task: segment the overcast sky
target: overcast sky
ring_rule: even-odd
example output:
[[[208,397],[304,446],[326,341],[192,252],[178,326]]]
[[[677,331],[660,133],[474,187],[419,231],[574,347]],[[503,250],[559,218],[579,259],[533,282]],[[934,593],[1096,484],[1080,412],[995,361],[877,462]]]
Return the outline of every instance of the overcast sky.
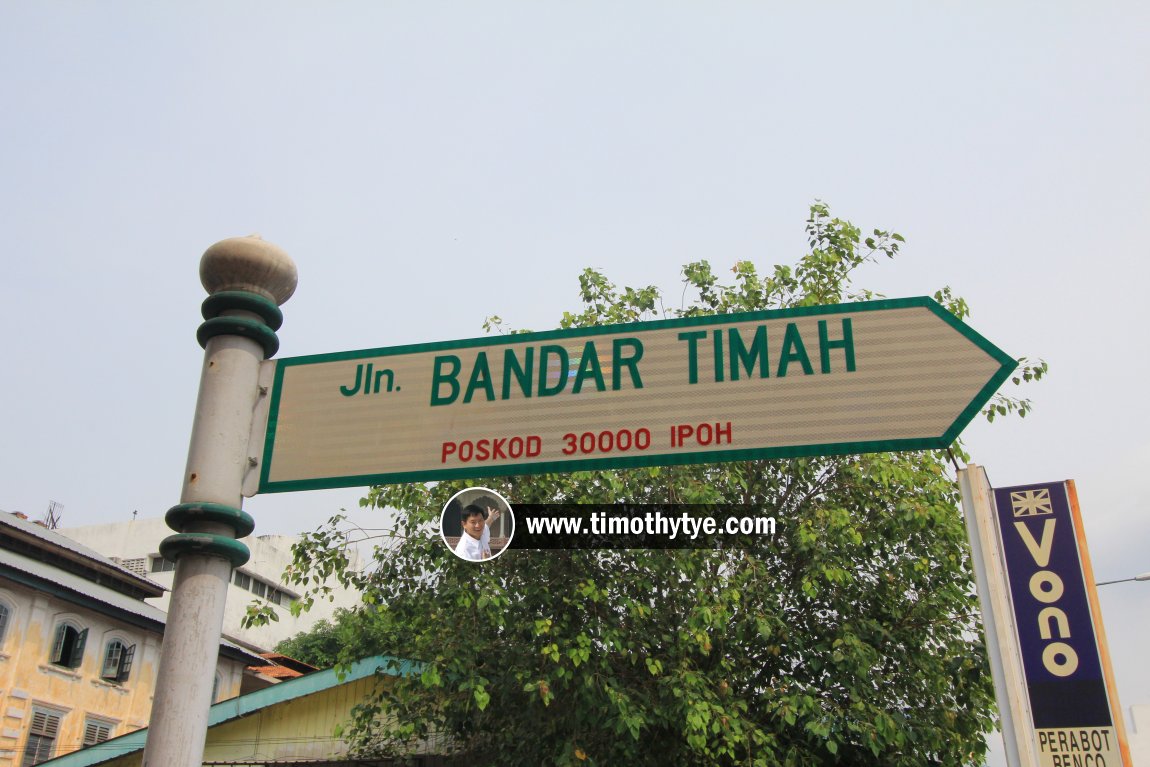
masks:
[[[514,328],[549,329],[578,304],[577,275],[597,266],[619,285],[659,285],[669,307],[681,304],[681,265],[706,258],[723,274],[734,262],[791,263],[804,252],[803,219],[816,198],[862,227],[893,229],[908,239],[902,257],[861,272],[859,283],[893,297],[926,295],[947,284],[972,305],[971,325],[1011,355],[1046,358],[1051,378],[1022,392],[1036,403],[1027,420],[971,425],[963,440],[996,486],[1074,478],[1077,482],[1097,577],[1105,581],[1149,571],[1147,338],[1143,295],[1150,277],[1147,229],[1150,224],[1150,4],[1135,2],[916,3],[460,2],[0,2],[0,222],[2,364],[0,507],[39,517],[54,499],[70,526],[161,514],[178,500],[202,353],[194,338],[204,294],[196,274],[201,253],[219,239],[256,232],[287,250],[299,265],[300,287],[284,308],[281,357],[481,336],[484,317],[498,313]],[[1123,705],[1150,704],[1145,638],[1150,632],[1150,582],[1103,587],[1104,612]],[[265,495],[247,502],[260,533],[293,533],[316,527],[362,490]]]

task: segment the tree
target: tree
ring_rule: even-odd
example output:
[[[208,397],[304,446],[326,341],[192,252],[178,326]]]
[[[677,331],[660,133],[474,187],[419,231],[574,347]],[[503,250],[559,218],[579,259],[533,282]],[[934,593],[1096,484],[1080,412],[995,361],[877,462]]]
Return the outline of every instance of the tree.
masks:
[[[277,644],[275,648],[277,652],[319,668],[330,668],[338,663],[341,647],[338,635],[338,627],[325,619],[319,621],[307,631],[299,633]]]
[[[352,611],[341,608],[335,611],[334,622],[320,620],[310,630],[299,633],[279,643],[276,647],[276,651],[319,668],[329,668],[337,665],[345,648],[355,647],[361,655],[374,654],[373,644],[375,635],[373,621],[377,614],[369,611]]]
[[[927,451],[533,476],[483,481],[517,503],[739,503],[766,509],[779,520],[777,536],[741,550],[615,551],[514,551],[480,567],[457,560],[434,534],[440,508],[466,481],[373,487],[361,504],[398,511],[398,520],[363,573],[348,570],[340,515],[297,545],[291,578],[308,585],[333,572],[364,596],[355,618],[363,642],[342,644],[344,662],[374,651],[419,662],[418,673],[400,677],[358,708],[352,735],[361,751],[396,753],[437,732],[472,765],[663,765],[981,764],[994,707],[958,496],[946,452]],[[562,317],[564,329],[639,320],[868,300],[876,295],[852,286],[852,273],[865,262],[897,256],[903,237],[876,229],[870,237],[817,202],[806,224],[811,250],[796,263],[760,274],[750,261],[734,264],[735,284],[723,285],[706,262],[688,264],[682,273],[698,299],[684,308],[666,311],[655,287],[617,289],[604,275],[588,268],[580,277],[583,309]],[[1029,401],[998,396],[986,414],[1027,413]],[[960,318],[968,309],[946,288],[935,297]],[[1041,378],[1047,366],[1024,362],[1016,383]]]

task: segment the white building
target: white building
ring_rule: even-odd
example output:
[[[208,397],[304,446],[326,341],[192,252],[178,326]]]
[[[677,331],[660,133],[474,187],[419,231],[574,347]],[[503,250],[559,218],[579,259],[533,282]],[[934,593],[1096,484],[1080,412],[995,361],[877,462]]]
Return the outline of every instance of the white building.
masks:
[[[225,637],[245,646],[261,651],[272,650],[280,642],[310,628],[321,619],[331,620],[337,608],[352,608],[359,603],[359,594],[344,589],[335,581],[330,582],[334,601],[317,599],[312,609],[294,618],[289,605],[302,594],[296,588],[283,583],[282,576],[292,559],[290,548],[297,539],[285,536],[266,535],[242,539],[252,553],[249,562],[234,571],[227,598],[222,632]],[[146,600],[162,610],[167,611],[174,574],[174,564],[159,555],[160,541],[174,533],[161,517],[116,523],[59,529],[59,532],[112,559],[131,571],[151,579],[165,588],[164,596]],[[280,619],[265,626],[245,628],[241,624],[252,602],[271,605]]]

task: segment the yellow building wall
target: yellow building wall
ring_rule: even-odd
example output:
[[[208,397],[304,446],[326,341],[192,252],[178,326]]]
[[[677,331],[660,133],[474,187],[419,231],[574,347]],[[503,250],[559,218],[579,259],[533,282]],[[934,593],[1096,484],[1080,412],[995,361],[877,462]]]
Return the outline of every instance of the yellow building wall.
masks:
[[[275,760],[339,758],[347,753],[347,745],[344,739],[334,735],[337,727],[348,724],[352,707],[367,699],[378,682],[375,677],[368,677],[279,704],[274,704],[245,716],[210,727],[208,732],[204,757],[204,762],[225,761],[241,767],[249,757],[260,764]],[[101,767],[141,767],[142,750],[101,763]]]
[[[36,591],[17,583],[1,581],[0,598],[10,610],[8,626],[0,648],[0,767],[15,767],[21,763],[34,707],[48,708],[61,714],[59,731],[53,756],[60,756],[80,748],[89,716],[110,724],[112,738],[147,726],[159,659],[161,635],[91,609],[80,608],[43,591]],[[89,630],[81,664],[74,670],[49,663],[57,625],[66,619]],[[137,647],[129,677],[120,685],[99,678],[106,644],[114,638]],[[237,662],[234,669],[226,669],[222,697],[238,694],[243,669]]]
[[[346,740],[334,734],[337,728],[349,721],[352,708],[367,699],[377,681],[373,676],[266,708],[240,719],[224,723],[210,729],[205,750],[205,761],[219,760],[238,761],[251,757],[266,759],[313,759],[340,756],[347,752]]]

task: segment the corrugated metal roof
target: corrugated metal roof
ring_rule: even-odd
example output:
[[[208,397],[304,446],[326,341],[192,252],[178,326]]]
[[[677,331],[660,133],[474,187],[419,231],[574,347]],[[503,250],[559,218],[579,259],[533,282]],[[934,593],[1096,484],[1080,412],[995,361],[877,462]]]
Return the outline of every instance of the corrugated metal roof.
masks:
[[[0,549],[0,565],[4,565],[76,595],[91,600],[136,617],[145,623],[152,624],[155,631],[162,634],[166,619],[165,612],[142,601],[49,564],[5,549]],[[226,640],[221,640],[221,645],[242,656],[248,665],[262,664],[266,661],[259,655]]]
[[[11,513],[0,511],[0,533],[4,526],[39,540],[48,546],[65,550],[81,558],[86,559],[105,568],[110,568],[125,580],[139,587],[153,590],[161,587],[153,581],[131,571],[114,561],[66,536],[35,523],[20,518]]]
[[[396,660],[386,656],[375,656],[354,663],[341,673],[334,669],[330,669],[283,682],[251,693],[214,704],[210,710],[208,724],[209,728],[269,707],[370,676],[379,671],[393,675],[405,674],[417,670],[417,663],[402,661],[398,669],[389,667]],[[149,729],[143,728],[79,751],[57,757],[44,763],[45,767],[91,767],[143,749]]]
[[[0,548],[0,563],[59,586],[77,594],[158,624],[156,629],[161,630],[166,618],[165,612],[148,604],[142,600],[134,598],[48,563],[33,559],[21,554]]]

